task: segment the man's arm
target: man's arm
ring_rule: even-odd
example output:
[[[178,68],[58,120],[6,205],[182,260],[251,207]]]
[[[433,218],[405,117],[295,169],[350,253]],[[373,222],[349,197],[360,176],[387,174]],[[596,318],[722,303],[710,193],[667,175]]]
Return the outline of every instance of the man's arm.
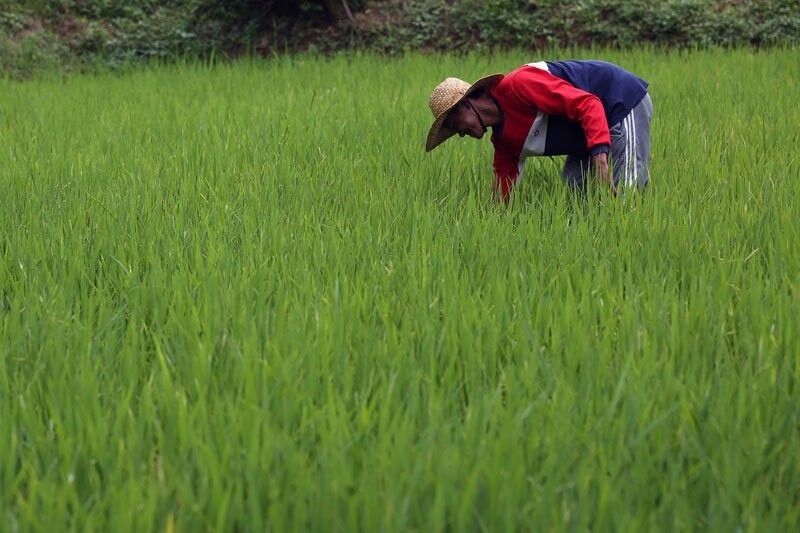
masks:
[[[598,97],[576,87],[544,70],[532,67],[515,72],[510,82],[511,91],[524,103],[531,105],[547,114],[563,115],[572,121],[580,123],[584,131],[588,148],[592,156],[603,151],[607,152],[610,145],[610,134],[602,103]]]
[[[508,204],[511,190],[518,180],[520,168],[519,159],[511,154],[499,150],[495,150],[493,162],[495,177],[493,188],[493,196],[496,201],[502,201]]]

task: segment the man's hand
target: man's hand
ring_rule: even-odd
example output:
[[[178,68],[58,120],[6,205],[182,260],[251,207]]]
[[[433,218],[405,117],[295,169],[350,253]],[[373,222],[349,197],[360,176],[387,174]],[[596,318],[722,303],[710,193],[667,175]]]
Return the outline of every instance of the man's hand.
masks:
[[[609,183],[614,194],[617,195],[616,187],[613,180],[613,176],[609,169],[607,153],[600,153],[592,157],[593,167],[598,178],[602,181]]]
[[[493,199],[497,202],[509,203],[510,192],[514,184],[514,180],[511,176],[505,175],[497,175],[493,185]]]

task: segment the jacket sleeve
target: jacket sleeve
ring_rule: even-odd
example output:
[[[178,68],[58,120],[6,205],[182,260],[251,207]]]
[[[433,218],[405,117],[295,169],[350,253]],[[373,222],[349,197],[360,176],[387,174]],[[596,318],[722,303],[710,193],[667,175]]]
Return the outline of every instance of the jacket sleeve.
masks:
[[[514,185],[518,181],[520,168],[519,158],[508,152],[496,149],[494,153],[493,164],[495,176],[493,187],[494,199],[508,203],[510,192]]]
[[[581,124],[586,138],[587,147],[593,155],[600,152],[607,152],[610,144],[610,133],[602,103],[598,97],[580,89],[542,69],[532,67],[517,71],[510,81],[511,92],[524,103],[531,105],[547,114],[564,115],[570,120]]]

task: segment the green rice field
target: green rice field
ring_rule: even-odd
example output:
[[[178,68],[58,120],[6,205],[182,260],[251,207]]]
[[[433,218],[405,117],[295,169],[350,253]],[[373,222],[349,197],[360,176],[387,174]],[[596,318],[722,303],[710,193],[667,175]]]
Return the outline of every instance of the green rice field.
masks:
[[[491,202],[491,143],[457,138],[426,155],[430,90],[447,75],[469,80],[543,58],[526,52],[459,56],[297,56],[211,65],[189,63],[114,74],[47,76],[29,82],[0,81],[0,531],[707,531],[786,532],[800,529],[800,109],[800,49],[600,52],[549,53],[546,58],[595,57],[613,61],[650,81],[653,104],[651,184],[644,194],[615,198],[600,184],[577,197],[562,182],[559,159],[531,159],[509,206]]]

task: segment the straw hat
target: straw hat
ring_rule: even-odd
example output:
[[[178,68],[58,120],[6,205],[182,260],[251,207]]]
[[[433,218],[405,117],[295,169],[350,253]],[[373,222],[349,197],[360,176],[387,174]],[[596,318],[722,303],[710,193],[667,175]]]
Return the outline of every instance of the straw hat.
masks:
[[[503,74],[494,74],[480,79],[471,85],[461,79],[450,77],[441,82],[432,92],[429,99],[429,106],[435,119],[428,133],[425,151],[429,152],[457,132],[448,129],[442,125],[449,111],[462,101],[464,97],[481,88],[494,86],[503,78]]]

